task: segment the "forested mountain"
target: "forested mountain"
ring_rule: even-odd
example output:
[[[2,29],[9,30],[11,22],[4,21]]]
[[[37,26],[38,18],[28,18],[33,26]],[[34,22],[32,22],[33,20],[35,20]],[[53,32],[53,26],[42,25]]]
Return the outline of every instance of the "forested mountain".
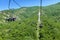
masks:
[[[37,21],[37,17],[39,9],[39,7],[37,6],[33,6],[35,7],[23,7],[18,9],[14,9],[8,10],[0,11],[0,40],[36,40],[36,31]],[[11,17],[11,16],[16,18],[16,20],[14,21],[9,21],[5,19],[7,19]]]
[[[40,30],[41,35],[40,39],[43,40],[60,40],[60,3],[56,3],[58,4],[55,4],[43,7],[42,10],[41,20],[43,25],[43,28],[41,28],[41,32]]]
[[[0,11],[0,40],[36,40],[37,36],[36,35],[36,28],[38,20],[38,16],[39,8],[38,6],[33,6],[35,7],[23,7],[18,9],[14,9],[8,10]],[[56,3],[58,4],[55,4],[47,6],[43,6],[41,11],[42,11],[41,15],[41,19],[40,17],[41,21],[42,27],[40,27],[40,29],[39,33],[40,31],[39,36],[40,36],[39,39],[42,40],[60,40],[60,3]],[[9,15],[11,15],[17,19],[14,21],[7,21],[6,19],[10,17]]]

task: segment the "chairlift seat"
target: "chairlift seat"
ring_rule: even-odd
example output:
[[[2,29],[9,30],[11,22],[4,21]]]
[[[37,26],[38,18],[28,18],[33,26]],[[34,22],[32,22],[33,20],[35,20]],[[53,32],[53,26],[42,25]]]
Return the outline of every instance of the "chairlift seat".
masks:
[[[15,18],[7,18],[6,21],[15,21],[17,19]]]
[[[42,28],[43,26],[43,24],[40,24],[39,27]]]

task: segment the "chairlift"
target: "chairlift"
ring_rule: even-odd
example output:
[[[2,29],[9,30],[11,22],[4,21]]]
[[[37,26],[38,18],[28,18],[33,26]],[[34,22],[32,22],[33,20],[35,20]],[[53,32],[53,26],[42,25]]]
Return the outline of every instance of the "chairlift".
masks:
[[[14,17],[14,11],[12,10],[15,10],[10,8],[11,0],[9,0],[8,8],[11,12],[10,11],[9,17],[6,18],[6,21],[15,21],[16,19],[16,17]],[[15,2],[20,8],[20,5],[14,0],[12,1]]]
[[[43,26],[43,24],[40,24],[39,27],[42,28]]]

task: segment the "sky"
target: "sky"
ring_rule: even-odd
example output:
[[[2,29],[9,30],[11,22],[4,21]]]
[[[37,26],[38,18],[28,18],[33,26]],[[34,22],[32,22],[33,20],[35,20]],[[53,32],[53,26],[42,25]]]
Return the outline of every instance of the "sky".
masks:
[[[10,6],[11,10],[13,8],[25,7],[35,6],[39,6],[40,2],[40,0],[15,0],[20,6],[16,5],[13,1],[13,0],[11,0],[11,5]],[[0,10],[4,10],[8,9],[8,6],[9,0],[0,0]]]
[[[10,7],[11,9],[14,8],[26,7],[35,6],[40,6],[40,0],[15,0],[19,5],[20,3],[20,7],[16,5],[13,1],[14,0],[11,0],[11,4]],[[0,10],[4,10],[8,9],[8,6],[9,0],[0,0]],[[47,6],[53,4],[60,2],[60,0],[42,0],[42,4],[43,6]]]
[[[60,0],[42,0],[42,5],[45,6],[46,6],[58,3],[59,1],[60,3]]]

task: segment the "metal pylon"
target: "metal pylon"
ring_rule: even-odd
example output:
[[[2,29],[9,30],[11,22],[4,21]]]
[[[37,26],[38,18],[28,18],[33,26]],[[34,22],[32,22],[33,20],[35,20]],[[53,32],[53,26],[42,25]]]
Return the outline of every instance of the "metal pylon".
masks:
[[[40,31],[39,33],[40,27],[39,27],[41,23],[41,18],[40,18],[42,11],[42,0],[40,0],[39,10],[38,14],[38,18],[37,27],[37,32],[36,30],[37,36],[37,40],[41,40],[39,39],[40,35],[39,36]]]

